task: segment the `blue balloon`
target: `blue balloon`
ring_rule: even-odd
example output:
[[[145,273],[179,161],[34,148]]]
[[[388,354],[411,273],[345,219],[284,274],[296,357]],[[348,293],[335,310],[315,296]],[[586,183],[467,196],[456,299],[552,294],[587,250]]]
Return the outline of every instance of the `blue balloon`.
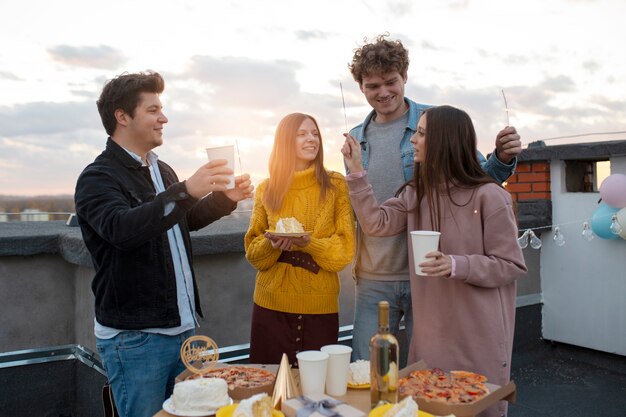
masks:
[[[613,234],[610,229],[613,214],[618,212],[621,208],[615,208],[610,206],[603,202],[601,202],[597,209],[594,212],[591,218],[591,227],[593,232],[599,237],[605,239],[617,239],[620,235]]]

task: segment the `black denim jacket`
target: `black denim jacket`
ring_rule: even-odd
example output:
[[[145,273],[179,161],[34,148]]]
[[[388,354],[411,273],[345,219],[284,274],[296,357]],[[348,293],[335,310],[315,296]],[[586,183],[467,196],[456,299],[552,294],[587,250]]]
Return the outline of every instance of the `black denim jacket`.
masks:
[[[237,204],[220,192],[212,193],[199,201],[187,194],[184,182],[179,182],[173,169],[160,160],[158,165],[166,191],[156,194],[148,168],[144,167],[109,137],[105,150],[81,174],[77,182],[75,193],[76,214],[86,246],[91,255],[95,270],[92,287],[95,297],[95,314],[99,324],[125,330],[177,327],[181,322],[178,310],[175,275],[166,231],[176,224],[180,226],[189,262],[192,266],[191,245],[189,230],[197,230],[233,211]],[[202,317],[195,275],[193,281],[196,311]],[[165,204],[175,202],[175,208],[165,217]]]

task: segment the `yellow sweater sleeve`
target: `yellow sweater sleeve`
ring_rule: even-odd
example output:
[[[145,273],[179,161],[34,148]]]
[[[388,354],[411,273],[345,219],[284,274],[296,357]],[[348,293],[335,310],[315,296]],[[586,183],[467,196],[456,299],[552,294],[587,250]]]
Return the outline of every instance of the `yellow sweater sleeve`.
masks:
[[[270,241],[263,235],[268,228],[268,215],[262,200],[263,198],[266,182],[259,185],[255,194],[254,205],[249,228],[245,236],[244,245],[247,261],[256,269],[260,271],[269,269],[276,263],[279,256],[280,256],[281,250],[273,248]]]
[[[316,231],[326,231],[331,230],[332,234],[322,238],[315,237],[316,232],[311,237],[310,243],[301,251],[311,254],[321,268],[333,272],[339,272],[352,261],[355,249],[355,222],[349,196],[347,184],[342,174],[332,172],[332,181],[336,189],[330,194],[330,198],[334,198],[333,212],[319,218],[316,227]]]

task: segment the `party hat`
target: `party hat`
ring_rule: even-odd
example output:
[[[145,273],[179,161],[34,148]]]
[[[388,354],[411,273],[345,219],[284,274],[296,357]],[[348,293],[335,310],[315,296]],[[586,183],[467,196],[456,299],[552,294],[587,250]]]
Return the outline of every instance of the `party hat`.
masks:
[[[288,399],[300,396],[300,391],[293,376],[287,355],[283,354],[277,375],[272,398],[272,402],[275,409],[280,409],[282,402]]]

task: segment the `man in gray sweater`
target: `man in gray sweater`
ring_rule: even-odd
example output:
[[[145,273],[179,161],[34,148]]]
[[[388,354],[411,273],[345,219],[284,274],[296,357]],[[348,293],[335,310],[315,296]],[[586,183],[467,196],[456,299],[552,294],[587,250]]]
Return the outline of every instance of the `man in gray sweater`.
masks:
[[[393,196],[400,186],[413,178],[413,149],[410,139],[417,129],[417,124],[423,111],[431,106],[414,102],[404,96],[409,62],[408,51],[399,40],[392,41],[381,35],[374,41],[355,50],[349,69],[368,102],[373,109],[362,123],[352,129],[350,133],[361,145],[364,166],[378,202],[382,202]],[[356,252],[353,271],[356,281],[352,360],[369,359],[369,340],[377,331],[377,304],[383,299],[390,303],[390,330],[397,336],[401,319],[404,317],[408,342],[411,338],[412,316],[407,239],[405,234],[388,237],[367,236],[358,227]],[[487,161],[479,152],[477,156],[485,171],[497,181],[504,182],[513,172],[516,165],[516,157],[521,151],[521,139],[515,128],[508,125],[496,135],[495,150]]]

